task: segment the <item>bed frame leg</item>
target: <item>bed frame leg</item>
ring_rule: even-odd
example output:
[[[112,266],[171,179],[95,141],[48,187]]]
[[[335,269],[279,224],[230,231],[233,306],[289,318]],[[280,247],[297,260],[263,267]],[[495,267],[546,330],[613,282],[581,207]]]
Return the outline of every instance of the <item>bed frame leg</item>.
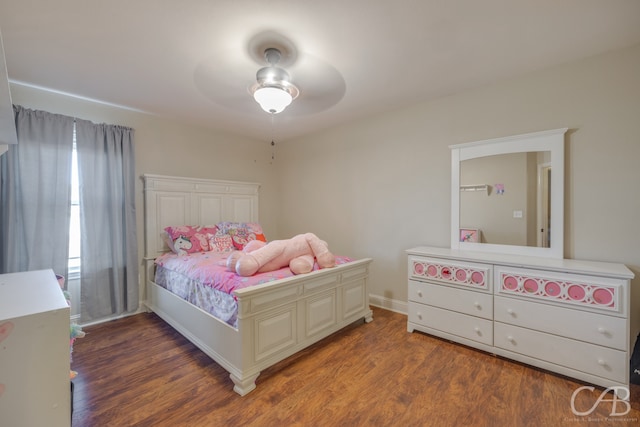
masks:
[[[233,390],[241,396],[243,396],[255,389],[256,387],[255,381],[260,374],[260,372],[244,379],[237,378],[234,374],[230,374],[230,377],[234,384]]]
[[[369,310],[365,315],[364,319],[365,323],[369,323],[373,321],[373,311],[371,310]]]

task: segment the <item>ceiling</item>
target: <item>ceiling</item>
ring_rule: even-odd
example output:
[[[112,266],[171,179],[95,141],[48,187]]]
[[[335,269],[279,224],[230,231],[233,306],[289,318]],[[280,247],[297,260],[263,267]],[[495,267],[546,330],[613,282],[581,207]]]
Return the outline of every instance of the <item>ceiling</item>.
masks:
[[[463,91],[540,69],[640,43],[640,1],[634,0],[312,0],[114,0],[97,2],[84,0],[0,0],[0,27],[4,41],[8,73],[12,83],[35,86],[255,138],[286,140],[364,117]],[[284,112],[270,117],[251,97],[247,90],[255,81],[255,72],[264,65],[260,50],[270,43],[286,49],[282,63],[302,93]]]

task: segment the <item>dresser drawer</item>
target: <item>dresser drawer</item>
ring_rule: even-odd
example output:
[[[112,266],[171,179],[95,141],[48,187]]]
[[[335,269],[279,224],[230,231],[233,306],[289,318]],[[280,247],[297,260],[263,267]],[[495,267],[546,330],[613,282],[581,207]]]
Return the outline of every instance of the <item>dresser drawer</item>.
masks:
[[[494,327],[494,346],[503,349],[593,375],[623,383],[627,381],[626,373],[629,367],[626,352],[557,336],[501,323],[496,321]]]
[[[621,350],[627,350],[628,342],[627,324],[626,319],[607,315],[582,311],[571,308],[567,308],[503,297],[495,296],[494,302],[495,306],[494,315],[495,320],[501,322],[588,342]]]
[[[626,280],[583,275],[499,266],[495,266],[495,293],[529,299],[557,305],[567,305],[595,312],[608,313],[622,317],[627,316],[626,307],[627,294]]]
[[[493,299],[492,295],[473,291],[449,287],[443,285],[420,282],[413,280],[409,280],[409,300],[441,308],[484,318],[489,320],[493,318]]]
[[[478,290],[491,291],[492,279],[492,266],[485,264],[434,258],[427,257],[409,256],[409,279],[435,281],[440,283]]]
[[[409,322],[421,325],[444,332],[489,345],[493,345],[493,321],[484,319],[417,303],[409,301]]]

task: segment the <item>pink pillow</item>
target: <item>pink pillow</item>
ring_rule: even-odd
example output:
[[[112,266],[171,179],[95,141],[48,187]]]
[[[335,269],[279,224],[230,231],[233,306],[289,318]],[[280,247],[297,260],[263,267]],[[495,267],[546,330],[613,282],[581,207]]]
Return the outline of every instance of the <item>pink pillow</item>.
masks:
[[[218,229],[222,232],[227,234],[231,237],[234,248],[241,251],[249,241],[256,240],[267,241],[261,226],[257,223],[243,222],[222,222],[217,224]]]
[[[209,236],[217,233],[217,227],[185,226],[174,226],[172,227],[166,227],[165,230],[168,236],[168,245],[172,251],[180,255],[199,252],[210,251]]]
[[[209,240],[209,246],[212,251],[223,252],[229,252],[234,250],[233,240],[229,234],[222,234],[220,232],[214,235],[210,235]]]

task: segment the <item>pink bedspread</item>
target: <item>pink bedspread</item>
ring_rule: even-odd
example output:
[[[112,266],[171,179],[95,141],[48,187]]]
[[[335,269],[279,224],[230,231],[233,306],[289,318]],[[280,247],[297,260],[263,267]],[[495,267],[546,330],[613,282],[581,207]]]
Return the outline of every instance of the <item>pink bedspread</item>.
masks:
[[[291,270],[287,267],[271,272],[259,273],[249,277],[243,277],[227,270],[225,262],[230,252],[218,252],[210,251],[179,256],[174,253],[167,253],[160,256],[156,259],[155,263],[167,269],[175,271],[201,283],[227,293],[231,294],[234,290],[269,282],[293,276]],[[349,257],[336,256],[336,264],[340,265],[351,261]],[[314,270],[319,269],[316,263]]]

